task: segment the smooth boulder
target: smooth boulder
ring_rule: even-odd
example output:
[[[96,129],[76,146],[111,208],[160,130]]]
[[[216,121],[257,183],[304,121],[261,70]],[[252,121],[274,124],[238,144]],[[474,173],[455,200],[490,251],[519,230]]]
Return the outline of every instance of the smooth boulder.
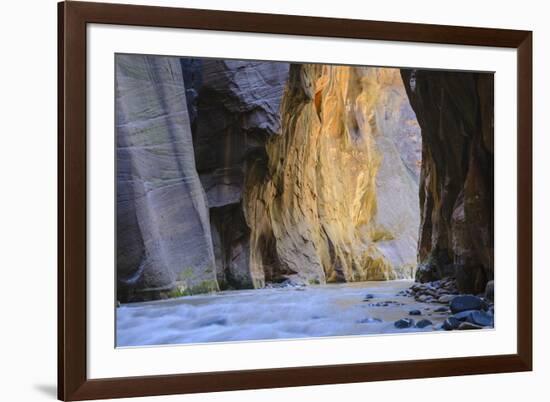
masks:
[[[457,329],[460,330],[468,330],[477,329],[481,329],[484,327],[468,322],[462,322],[458,327]]]
[[[394,326],[399,329],[404,329],[409,328],[414,325],[414,320],[413,320],[409,318],[402,318],[394,323]]]
[[[453,314],[468,310],[480,310],[483,308],[484,304],[482,299],[476,296],[468,295],[464,295],[462,296],[458,296],[453,299],[450,304],[450,308]]]
[[[468,314],[466,318],[466,321],[474,324],[486,327],[490,327],[494,326],[494,319],[493,315],[483,311],[473,311]]]
[[[430,320],[426,319],[422,319],[424,320],[421,320],[417,323],[416,323],[415,327],[420,329],[433,325],[433,324]]]
[[[450,317],[448,317],[444,322],[442,326],[443,329],[448,330],[453,330],[458,328],[461,323],[458,319],[452,316]]]

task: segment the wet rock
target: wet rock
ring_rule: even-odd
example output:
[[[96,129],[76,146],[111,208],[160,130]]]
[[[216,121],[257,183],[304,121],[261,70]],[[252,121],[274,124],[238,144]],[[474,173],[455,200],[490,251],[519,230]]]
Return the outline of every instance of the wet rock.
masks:
[[[416,299],[417,301],[422,302],[428,302],[428,301],[430,298],[430,296],[424,295],[425,294],[418,296]]]
[[[422,283],[424,283],[432,281],[436,279],[437,275],[435,270],[433,266],[428,264],[420,264],[417,269],[415,276],[415,281]]]
[[[472,310],[468,310],[455,314],[454,317],[461,321],[463,321],[482,326],[494,326],[494,317],[490,314],[484,311]]]
[[[449,294],[444,294],[438,298],[438,303],[446,304],[451,302],[456,296]]]
[[[446,307],[439,307],[435,309],[434,312],[439,313],[445,313],[449,311],[450,310]]]
[[[458,328],[461,323],[458,319],[452,316],[450,317],[448,317],[444,322],[442,326],[443,329],[448,330],[453,330]]]
[[[437,289],[436,288],[428,287],[424,293],[425,294],[430,298],[435,299],[439,298],[439,294]]]
[[[460,321],[470,321],[470,316],[474,313],[479,311],[477,310],[466,310],[454,314],[453,317],[454,317]]]
[[[477,311],[473,313],[472,313],[470,317],[471,321],[467,320],[475,324],[483,326],[490,326],[490,327],[494,326],[494,316],[486,312],[482,311]]]
[[[461,322],[457,329],[460,330],[465,330],[478,329],[482,329],[483,327],[466,321],[465,322]]]
[[[415,327],[418,328],[424,328],[433,325],[433,324],[430,320],[426,319],[423,319],[416,323]]]
[[[489,281],[486,286],[485,291],[485,298],[491,301],[495,300],[494,299],[494,281]]]
[[[420,310],[414,309],[409,311],[409,315],[416,316],[420,315],[422,314]]]
[[[414,320],[413,320],[409,318],[402,318],[394,323],[394,326],[399,329],[404,329],[409,328],[414,325]]]
[[[484,306],[483,300],[479,297],[468,295],[458,296],[453,299],[450,304],[450,308],[453,313],[456,313],[468,310],[481,310]]]

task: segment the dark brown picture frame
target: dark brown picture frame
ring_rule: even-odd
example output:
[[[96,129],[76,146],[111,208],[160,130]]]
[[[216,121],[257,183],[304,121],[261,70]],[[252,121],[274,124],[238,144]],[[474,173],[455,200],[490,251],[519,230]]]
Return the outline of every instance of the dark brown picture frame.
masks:
[[[58,395],[60,400],[76,400],[172,394],[357,382],[524,371],[532,371],[532,32],[526,31],[340,19],[143,6],[71,2],[58,3]],[[518,318],[517,333],[517,353],[508,355],[303,367],[120,378],[88,379],[86,369],[87,356],[86,351],[86,263],[87,259],[86,232],[87,185],[86,172],[86,26],[91,23],[281,34],[498,47],[517,49],[517,108],[518,116],[517,139],[518,173],[517,204],[518,252],[517,281]]]

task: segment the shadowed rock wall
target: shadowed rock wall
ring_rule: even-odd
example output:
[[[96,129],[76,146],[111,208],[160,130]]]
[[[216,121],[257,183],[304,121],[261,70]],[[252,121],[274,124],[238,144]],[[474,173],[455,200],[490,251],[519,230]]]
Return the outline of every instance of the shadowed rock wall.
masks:
[[[456,276],[459,289],[464,292],[482,292],[487,281],[492,280],[494,275],[493,258],[494,237],[493,228],[493,91],[493,74],[487,74],[415,70],[401,70],[408,96],[421,126],[423,146],[420,185],[421,224],[418,251],[420,267],[417,273],[417,280],[427,281],[450,275]]]
[[[182,294],[218,290],[215,274],[215,264],[206,197],[196,172],[190,124],[187,111],[184,83],[179,60],[175,58],[128,55],[116,55],[116,101],[117,209],[117,275],[118,297],[121,301],[157,298],[168,292]]]
[[[247,172],[267,164],[265,145],[267,139],[280,131],[280,106],[288,76],[289,63],[203,59],[181,59],[186,83],[192,123],[196,165],[203,186],[207,195],[210,212],[218,282],[222,288],[249,288],[261,286],[263,282],[258,282],[257,275],[250,263],[250,224],[246,222],[242,202]]]

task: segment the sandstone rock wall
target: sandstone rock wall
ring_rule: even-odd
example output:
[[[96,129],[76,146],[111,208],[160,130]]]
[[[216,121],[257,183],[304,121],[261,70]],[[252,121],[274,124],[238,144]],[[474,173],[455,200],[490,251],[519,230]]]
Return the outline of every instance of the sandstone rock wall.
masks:
[[[245,178],[248,171],[265,165],[267,160],[265,145],[267,139],[280,131],[280,106],[288,76],[289,63],[204,59],[181,59],[190,102],[196,163],[202,184],[208,197],[218,281],[222,288],[250,288],[260,286],[250,265],[250,229],[245,220],[242,202]]]
[[[118,55],[116,64],[117,156],[117,273],[120,301],[139,300],[223,289],[255,288],[287,280],[311,285],[332,282],[410,278],[415,274],[419,223],[418,184],[425,179],[420,176],[421,134],[398,69],[313,65],[291,65],[287,63]]]
[[[281,112],[281,133],[269,139],[267,144],[268,166],[251,169],[246,179],[245,216],[251,231],[251,271],[257,284],[289,278],[299,282],[312,283],[392,279],[412,276],[416,263],[416,245],[418,225],[418,205],[417,184],[418,176],[419,131],[407,101],[398,70],[322,65],[292,65]],[[399,148],[408,148],[407,152],[401,153]]]
[[[493,83],[493,74],[413,70],[402,70],[402,76],[412,106],[416,113],[422,132],[423,147],[422,156],[423,161],[420,184],[421,227],[418,252],[421,265],[417,277],[421,281],[433,280],[446,275],[455,275],[461,291],[478,293],[484,290],[486,282],[493,279],[493,244],[494,240],[493,225]]]
[[[215,274],[215,264],[206,197],[196,172],[190,124],[187,111],[184,83],[179,60],[175,58],[128,55],[116,55],[116,120],[117,190],[117,271],[118,297],[121,301],[151,299],[174,291],[178,294],[218,290]]]

